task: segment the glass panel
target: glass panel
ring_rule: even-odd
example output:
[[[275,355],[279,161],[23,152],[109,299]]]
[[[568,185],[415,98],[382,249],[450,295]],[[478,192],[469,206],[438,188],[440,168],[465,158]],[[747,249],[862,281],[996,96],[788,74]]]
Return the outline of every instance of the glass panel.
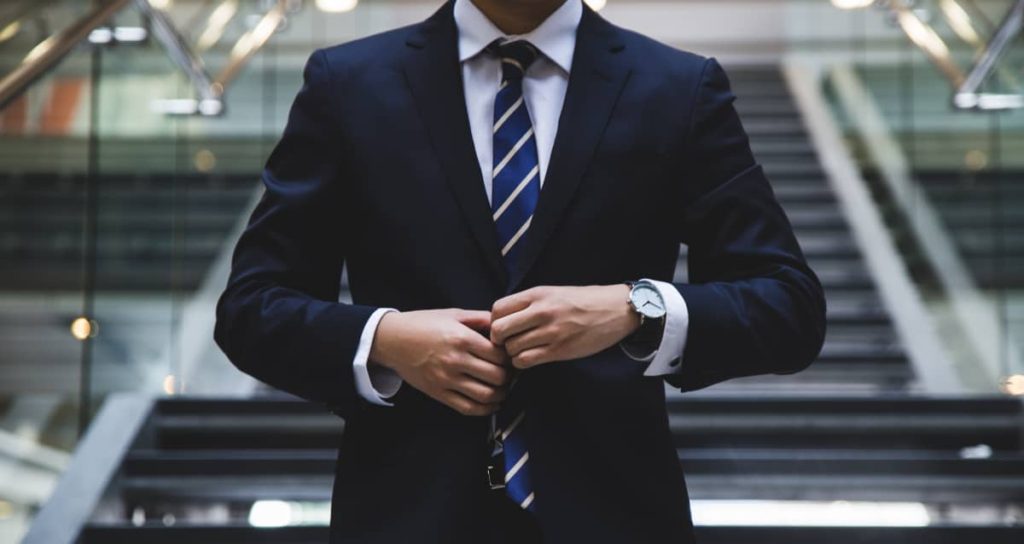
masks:
[[[82,353],[94,328],[88,316],[84,287],[88,283],[89,213],[91,200],[90,151],[92,80],[92,54],[88,47],[76,49],[57,67],[0,110],[0,542],[16,542],[27,527],[35,510],[46,500],[77,441],[85,415],[81,407]],[[29,56],[38,54],[53,35],[89,11],[88,3],[76,1],[4,2],[0,7],[0,78],[12,71]]]
[[[908,184],[899,188],[891,183],[891,165],[883,163],[859,130],[864,120],[851,118],[835,78],[825,78],[834,108],[879,203],[888,209],[887,220],[913,273],[935,314],[946,317],[951,331],[950,349],[960,358],[984,363],[983,376],[973,376],[975,390],[1024,393],[1024,366],[1020,355],[1024,342],[1024,113],[1022,95],[1024,47],[1018,31],[978,88],[979,100],[986,96],[999,98],[998,107],[967,109],[954,108],[957,89],[998,38],[1004,22],[1020,5],[1015,1],[932,0],[911,3],[880,1],[881,9],[849,14],[855,32],[874,38],[894,31],[901,42],[895,52],[873,50],[866,39],[851,40],[855,78],[865,88],[868,106],[878,112],[885,132],[897,146],[886,155],[903,159],[909,174]],[[831,60],[826,72],[841,68],[843,61]],[[948,247],[947,256],[937,247]]]

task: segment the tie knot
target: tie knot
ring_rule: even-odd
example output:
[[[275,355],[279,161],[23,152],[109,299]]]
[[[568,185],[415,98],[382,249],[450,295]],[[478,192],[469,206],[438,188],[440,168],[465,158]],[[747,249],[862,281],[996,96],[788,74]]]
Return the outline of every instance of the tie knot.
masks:
[[[529,67],[540,55],[539,50],[532,44],[525,40],[517,40],[509,41],[496,40],[488,48],[494,55],[500,58],[502,64],[503,80],[518,80],[522,78]]]

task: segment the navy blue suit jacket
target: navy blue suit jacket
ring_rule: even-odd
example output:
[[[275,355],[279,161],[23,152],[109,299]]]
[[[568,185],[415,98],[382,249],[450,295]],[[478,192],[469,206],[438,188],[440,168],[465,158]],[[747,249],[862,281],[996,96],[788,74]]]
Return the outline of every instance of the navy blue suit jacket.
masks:
[[[230,281],[218,305],[216,341],[240,369],[271,385],[326,406],[346,419],[333,498],[332,542],[487,542],[488,514],[484,509],[487,418],[465,417],[404,385],[390,408],[371,405],[356,394],[351,365],[364,324],[376,307],[489,309],[503,295],[537,285],[613,284],[643,277],[672,281],[681,242],[689,247],[689,283],[678,284],[691,318],[681,372],[666,381],[688,391],[740,376],[799,371],[818,355],[824,336],[824,299],[819,281],[807,265],[790,226],[749,146],[724,72],[715,60],[682,52],[612,25],[587,8],[579,28],[573,67],[551,161],[531,228],[524,237],[520,269],[505,274],[467,120],[451,2],[424,23],[313,52],[305,68],[305,83],[294,102],[286,129],[262,172],[266,191],[236,249]],[[666,417],[663,379],[642,376],[645,368],[615,347],[587,358],[544,365],[524,373],[515,388],[526,397],[527,428],[540,525],[548,542],[691,542],[692,534],[687,493]],[[342,265],[347,265],[353,305],[337,302]]]

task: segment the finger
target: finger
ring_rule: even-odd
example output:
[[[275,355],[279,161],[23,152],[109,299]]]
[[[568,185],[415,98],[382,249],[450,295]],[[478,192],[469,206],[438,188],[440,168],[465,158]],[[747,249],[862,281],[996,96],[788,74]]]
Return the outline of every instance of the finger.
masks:
[[[513,366],[520,369],[525,369],[554,361],[553,353],[547,346],[529,349],[522,352],[512,358]]]
[[[491,313],[486,311],[468,310],[460,310],[456,312],[456,319],[464,325],[478,332],[485,332],[489,330],[491,326]]]
[[[476,402],[482,404],[497,404],[501,402],[505,399],[505,389],[486,384],[468,376],[463,376],[452,383],[450,388]]]
[[[503,348],[492,343],[487,337],[473,331],[465,340],[465,350],[474,356],[499,366],[504,366],[508,364],[508,356],[506,352]]]
[[[511,337],[544,324],[547,316],[542,312],[529,308],[517,312],[506,316],[492,322],[490,334],[492,343],[502,345]]]
[[[527,290],[507,296],[495,302],[492,307],[492,321],[523,310],[536,300],[541,292],[540,288],[532,288]]]
[[[507,385],[510,378],[508,368],[503,365],[499,366],[487,361],[468,356],[459,368],[465,374],[478,380],[496,387],[501,387]]]
[[[554,332],[551,327],[538,327],[515,335],[505,340],[505,350],[510,357],[513,357],[528,349],[539,347],[553,343],[554,337]]]
[[[463,415],[478,416],[484,416],[494,413],[499,408],[495,405],[485,405],[472,400],[456,391],[450,390],[446,390],[438,397],[442,402]]]

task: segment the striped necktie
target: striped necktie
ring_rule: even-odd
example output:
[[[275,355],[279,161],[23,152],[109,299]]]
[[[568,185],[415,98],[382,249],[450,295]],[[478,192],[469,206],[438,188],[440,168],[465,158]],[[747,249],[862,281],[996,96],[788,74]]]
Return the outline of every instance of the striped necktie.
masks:
[[[540,52],[527,41],[517,40],[503,43],[495,42],[488,49],[501,59],[502,79],[495,101],[493,137],[492,210],[505,267],[510,272],[516,269],[521,241],[530,225],[540,192],[539,161],[533,126],[523,97],[522,82],[525,72]],[[535,496],[530,478],[529,455],[524,435],[525,417],[521,396],[512,393],[496,415],[494,421],[495,439],[501,444],[499,465],[504,467],[505,493],[525,510],[533,511]]]

